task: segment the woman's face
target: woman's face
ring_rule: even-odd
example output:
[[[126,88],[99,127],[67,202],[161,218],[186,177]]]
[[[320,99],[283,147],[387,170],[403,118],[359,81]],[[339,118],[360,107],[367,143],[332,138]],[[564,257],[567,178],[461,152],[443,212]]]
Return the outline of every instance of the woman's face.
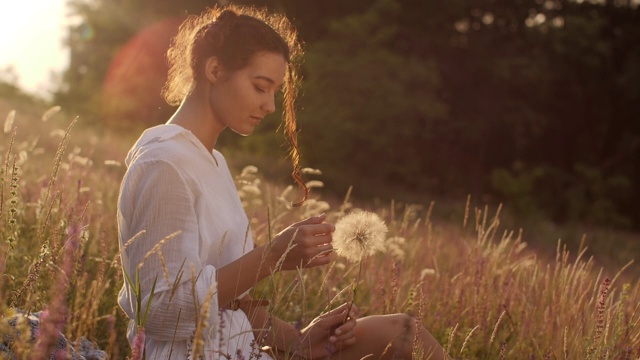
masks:
[[[242,135],[249,135],[265,116],[275,111],[275,94],[280,88],[284,80],[287,64],[283,56],[275,53],[267,52],[261,52],[253,56],[247,66],[239,70],[221,75],[220,81],[213,83],[210,102],[215,120],[224,128],[228,127],[235,132]]]

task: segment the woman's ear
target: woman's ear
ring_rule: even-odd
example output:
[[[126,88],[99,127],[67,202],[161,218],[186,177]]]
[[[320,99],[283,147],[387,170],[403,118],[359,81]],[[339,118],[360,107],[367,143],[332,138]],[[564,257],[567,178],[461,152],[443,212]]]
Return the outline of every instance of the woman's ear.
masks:
[[[208,81],[215,83],[221,80],[223,73],[223,68],[221,64],[216,56],[212,56],[207,59],[204,67],[205,75]]]

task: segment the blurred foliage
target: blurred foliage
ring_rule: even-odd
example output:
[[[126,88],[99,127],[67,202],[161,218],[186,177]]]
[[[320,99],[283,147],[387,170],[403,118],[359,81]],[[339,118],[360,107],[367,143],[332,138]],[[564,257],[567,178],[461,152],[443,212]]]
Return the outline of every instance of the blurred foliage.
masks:
[[[563,222],[569,221],[574,222],[584,221],[594,224],[606,224],[628,229],[632,224],[631,214],[624,214],[619,205],[632,190],[632,183],[627,177],[617,174],[604,174],[601,169],[578,163],[569,171],[562,171],[556,168],[545,165],[528,168],[521,162],[515,162],[511,169],[494,169],[491,175],[491,183],[495,192],[503,197],[515,211],[521,215],[540,216],[542,211]]]
[[[340,187],[345,188],[354,182],[356,173],[364,182],[358,183],[358,188],[366,192],[373,192],[385,184],[398,181],[416,190],[427,188],[430,178],[420,175],[429,173],[430,166],[428,153],[433,151],[435,128],[446,120],[447,106],[435,96],[440,86],[440,77],[433,62],[425,61],[415,56],[405,56],[394,49],[399,30],[398,25],[386,23],[387,19],[397,16],[403,9],[394,1],[378,1],[364,14],[353,15],[332,23],[330,34],[323,40],[310,45],[306,59],[308,76],[301,115],[302,141],[310,162],[322,169],[343,168],[353,170],[330,172],[328,180],[335,180]]]
[[[525,215],[546,214],[556,221],[579,221],[631,228],[640,228],[640,192],[634,184],[640,183],[640,62],[640,12],[637,1],[501,0],[401,0],[300,2],[293,0],[241,0],[235,2],[263,6],[288,13],[307,45],[300,116],[302,154],[306,165],[323,169],[327,189],[342,194],[349,185],[355,185],[356,195],[397,197],[398,189],[414,194],[427,192],[438,196],[464,197],[468,194],[510,203]],[[72,12],[81,20],[69,32],[71,63],[55,101],[114,127],[131,128],[164,122],[173,109],[162,103],[158,93],[167,71],[158,60],[178,22],[171,23],[158,32],[149,30],[159,23],[203,10],[211,1],[69,0]],[[274,120],[246,139],[225,137],[221,143],[265,156],[282,155],[282,137],[272,137],[278,123]]]
[[[26,93],[19,87],[18,83],[19,78],[14,67],[10,66],[4,68],[0,68],[0,99],[4,99],[8,101],[18,101],[37,102],[34,96],[30,95]]]
[[[160,63],[164,63],[163,53],[168,46],[170,37],[177,31],[177,26],[186,14],[198,13],[212,2],[205,0],[192,0],[183,2],[140,0],[68,0],[67,4],[72,15],[81,20],[70,28],[66,42],[70,50],[70,65],[63,75],[61,88],[57,91],[54,101],[71,111],[84,114],[98,121],[102,119],[116,127],[135,128],[137,124],[151,125],[160,122],[173,112],[170,107],[161,103],[159,91],[166,78],[166,69],[160,68],[158,72],[154,67],[149,68],[148,60],[145,56],[156,44],[150,44],[154,39],[148,36],[135,40],[136,35],[155,25],[163,24],[163,20],[174,18],[177,23],[165,34],[159,29],[158,39],[165,48],[155,55]],[[120,82],[108,88],[111,77]],[[115,98],[107,95],[115,91],[121,95]],[[117,56],[124,50],[128,50],[125,58]],[[132,107],[136,107],[142,111],[130,111]],[[109,117],[119,117],[117,122]],[[154,100],[146,99],[150,95]]]

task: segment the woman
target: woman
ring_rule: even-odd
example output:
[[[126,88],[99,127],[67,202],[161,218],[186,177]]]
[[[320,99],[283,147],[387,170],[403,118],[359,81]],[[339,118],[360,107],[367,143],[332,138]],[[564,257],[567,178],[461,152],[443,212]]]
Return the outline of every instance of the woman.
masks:
[[[269,246],[254,247],[248,222],[224,158],[214,147],[219,135],[226,127],[241,135],[249,135],[265,116],[275,111],[274,94],[283,87],[285,131],[290,141],[295,180],[306,190],[300,177],[293,105],[297,83],[295,64],[301,53],[295,32],[285,18],[249,8],[228,7],[213,9],[185,21],[168,54],[171,67],[164,95],[168,102],[180,106],[166,124],[147,129],[130,151],[126,160],[128,168],[122,183],[118,207],[118,218],[123,270],[141,285],[124,284],[119,296],[119,303],[131,320],[128,335],[134,347],[134,337],[144,324],[146,359],[193,358],[194,346],[206,359],[290,357],[359,359],[370,354],[410,358],[416,325],[407,315],[373,316],[357,319],[354,310],[347,316],[346,304],[319,316],[301,331],[279,319],[271,318],[259,301],[251,299],[248,290],[275,271],[322,266],[330,262],[332,224],[325,222],[325,216],[313,217],[292,225],[275,236]],[[419,327],[421,344],[438,358],[443,356],[441,347],[425,329]],[[199,322],[206,325],[203,344],[193,342],[201,336],[195,332]],[[148,305],[149,310],[145,324],[143,317]]]

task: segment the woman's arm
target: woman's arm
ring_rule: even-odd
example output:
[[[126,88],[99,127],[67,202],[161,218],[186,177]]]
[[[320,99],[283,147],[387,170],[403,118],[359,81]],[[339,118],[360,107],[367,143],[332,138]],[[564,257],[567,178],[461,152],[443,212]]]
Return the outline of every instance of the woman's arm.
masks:
[[[308,268],[327,264],[330,260],[329,254],[332,250],[331,241],[331,233],[335,229],[332,224],[324,223],[325,216],[321,215],[301,221],[290,226],[274,237],[270,244],[257,247],[236,260],[218,269],[218,299],[221,306],[229,303],[253,287],[259,282],[273,273],[282,270],[292,270],[299,267]]]

